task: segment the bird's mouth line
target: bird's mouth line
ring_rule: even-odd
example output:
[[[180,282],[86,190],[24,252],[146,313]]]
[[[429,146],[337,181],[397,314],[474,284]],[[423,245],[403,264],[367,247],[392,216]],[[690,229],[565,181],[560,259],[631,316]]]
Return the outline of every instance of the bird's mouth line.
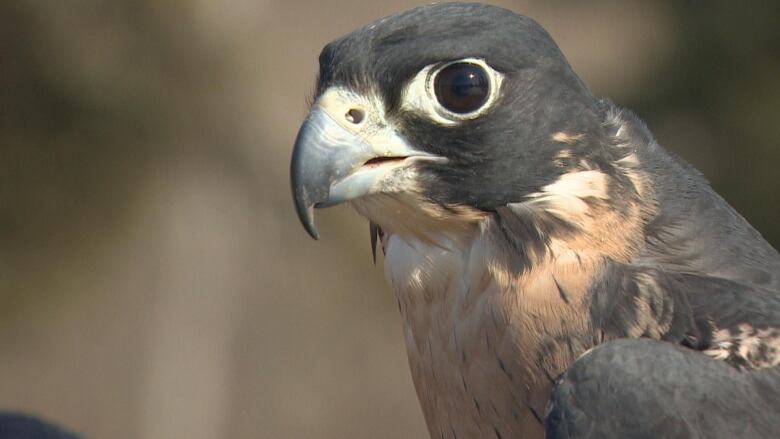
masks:
[[[384,156],[372,158],[366,161],[358,168],[356,172],[365,171],[375,171],[381,168],[406,167],[414,165],[420,162],[446,163],[448,160],[444,157],[429,155],[409,155],[405,156]]]
[[[376,157],[366,161],[361,167],[361,169],[371,169],[379,167],[388,164],[403,164],[411,156],[389,156],[385,157]]]

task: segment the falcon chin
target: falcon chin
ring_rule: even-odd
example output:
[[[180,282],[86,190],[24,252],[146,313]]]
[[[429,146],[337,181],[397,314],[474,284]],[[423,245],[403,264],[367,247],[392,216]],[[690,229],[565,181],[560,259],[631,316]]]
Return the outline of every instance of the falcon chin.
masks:
[[[780,424],[780,255],[692,169],[662,149],[637,116],[593,95],[573,71],[549,34],[531,19],[497,7],[476,4],[450,3],[425,6],[384,18],[328,44],[322,51],[314,103],[295,141],[291,171],[294,204],[305,229],[316,239],[314,209],[347,202],[369,220],[372,247],[383,250],[385,270],[397,296],[413,380],[432,438],[776,438]]]

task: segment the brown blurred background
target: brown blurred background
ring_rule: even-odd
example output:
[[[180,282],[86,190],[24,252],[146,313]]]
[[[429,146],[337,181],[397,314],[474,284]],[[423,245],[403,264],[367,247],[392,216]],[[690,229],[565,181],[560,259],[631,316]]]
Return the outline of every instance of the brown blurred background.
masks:
[[[75,0],[66,2],[9,0],[0,2],[0,408],[29,411],[58,421],[91,438],[425,438],[424,426],[409,376],[394,299],[379,269],[371,264],[366,222],[344,207],[320,213],[321,242],[311,241],[298,224],[291,205],[287,173],[291,146],[312,89],[318,52],[325,43],[371,20],[419,3],[408,0],[222,0]],[[496,2],[535,18],[549,30],[593,92],[639,112],[663,144],[692,162],[776,247],[780,242],[780,25],[780,2],[657,2],[612,0],[595,3],[532,0]]]

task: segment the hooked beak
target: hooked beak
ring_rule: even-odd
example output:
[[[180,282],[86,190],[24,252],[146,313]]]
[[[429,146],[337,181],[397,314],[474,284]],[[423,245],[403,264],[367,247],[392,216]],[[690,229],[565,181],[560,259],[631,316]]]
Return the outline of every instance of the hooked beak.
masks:
[[[319,235],[314,222],[314,208],[328,207],[374,193],[382,192],[384,180],[393,170],[409,166],[421,160],[443,161],[447,159],[413,149],[383,120],[380,112],[372,108],[367,100],[342,89],[332,89],[327,91],[318,99],[298,132],[291,160],[291,180],[294,203],[299,219],[308,233],[316,240]]]

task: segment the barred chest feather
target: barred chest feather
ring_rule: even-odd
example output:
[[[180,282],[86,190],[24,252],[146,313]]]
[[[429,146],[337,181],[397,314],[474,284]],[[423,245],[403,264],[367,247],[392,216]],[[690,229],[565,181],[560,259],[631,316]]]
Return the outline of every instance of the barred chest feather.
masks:
[[[590,277],[600,263],[598,259],[551,246],[555,250],[531,268],[517,272],[511,267],[511,259],[496,241],[494,223],[487,218],[470,233],[439,235],[429,242],[391,234],[383,236],[386,275],[395,291],[403,321],[404,333],[413,380],[432,436],[437,438],[508,437],[531,438],[543,437],[543,421],[545,406],[553,381],[566,367],[595,342],[588,317],[586,288]]]

